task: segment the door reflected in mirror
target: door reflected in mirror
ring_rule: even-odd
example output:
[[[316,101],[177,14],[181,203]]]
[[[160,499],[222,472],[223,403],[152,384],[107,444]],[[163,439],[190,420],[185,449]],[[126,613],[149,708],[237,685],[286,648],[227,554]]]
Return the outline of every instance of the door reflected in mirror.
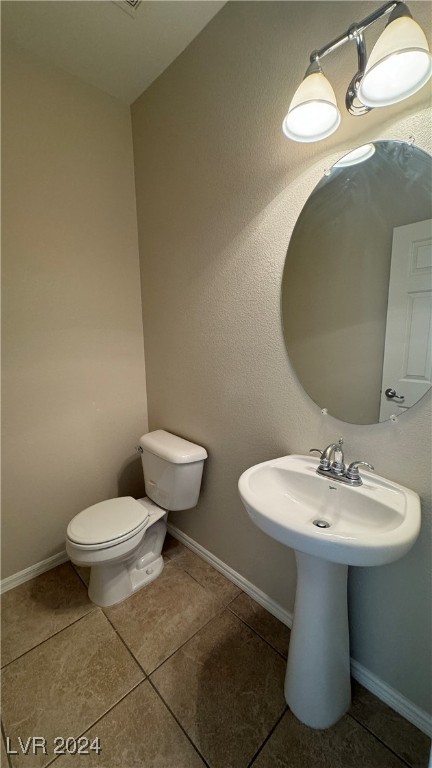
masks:
[[[317,404],[342,421],[359,424],[372,424],[402,413],[416,403],[431,387],[432,249],[432,157],[416,146],[402,142],[384,141],[365,145],[340,159],[318,184],[306,202],[294,229],[288,249],[282,281],[282,320],[287,352],[299,380],[307,393]]]

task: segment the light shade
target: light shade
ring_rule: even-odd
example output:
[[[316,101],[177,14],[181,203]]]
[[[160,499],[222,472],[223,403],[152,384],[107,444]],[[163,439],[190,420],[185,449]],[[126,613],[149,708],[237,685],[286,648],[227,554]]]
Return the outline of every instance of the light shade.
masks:
[[[325,138],[332,134],[339,126],[341,118],[333,89],[326,77],[320,72],[314,72],[305,77],[295,93],[282,126],[284,132],[287,137],[299,142],[314,142]]]
[[[392,105],[410,96],[419,90],[428,80],[432,73],[432,58],[428,48],[427,40],[420,26],[408,15],[390,20],[374,47],[369,58],[359,89],[358,95],[362,103],[372,108]]]

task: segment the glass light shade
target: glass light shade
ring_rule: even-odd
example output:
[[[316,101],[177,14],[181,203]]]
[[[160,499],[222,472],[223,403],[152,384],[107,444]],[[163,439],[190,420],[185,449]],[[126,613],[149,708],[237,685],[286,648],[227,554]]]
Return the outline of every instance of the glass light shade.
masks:
[[[428,80],[432,73],[432,58],[428,48],[427,40],[420,26],[411,18],[407,16],[403,16],[391,21],[380,36],[371,53],[360,85],[358,94],[362,103],[372,108],[392,105],[416,93]]]
[[[341,118],[333,89],[326,77],[320,72],[315,72],[305,77],[295,93],[282,126],[284,134],[290,139],[300,142],[314,142],[325,138],[332,134],[339,126]]]

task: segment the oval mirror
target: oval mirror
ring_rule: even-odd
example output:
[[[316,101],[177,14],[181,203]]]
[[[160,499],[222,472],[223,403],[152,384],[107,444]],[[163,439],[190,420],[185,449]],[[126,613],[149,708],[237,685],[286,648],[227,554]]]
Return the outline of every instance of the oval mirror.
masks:
[[[290,240],[282,281],[282,317],[287,352],[300,382],[314,402],[342,421],[359,424],[378,423],[401,413],[416,403],[431,387],[432,211],[432,158],[425,151],[404,142],[380,141],[360,147],[339,160],[315,187],[302,210]]]

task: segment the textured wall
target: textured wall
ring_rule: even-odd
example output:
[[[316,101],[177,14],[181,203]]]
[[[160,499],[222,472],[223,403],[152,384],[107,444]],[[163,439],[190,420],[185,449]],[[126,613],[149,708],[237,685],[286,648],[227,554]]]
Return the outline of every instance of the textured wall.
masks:
[[[284,139],[280,126],[291,95],[306,66],[309,51],[376,7],[376,3],[314,2],[303,3],[237,2],[228,4],[162,76],[138,100],[132,108],[143,301],[150,428],[163,427],[206,446],[209,452],[199,509],[172,515],[172,522],[291,611],[295,592],[295,564],[293,552],[265,536],[250,522],[237,494],[237,480],[242,471],[254,463],[289,453],[303,453],[343,435],[348,459],[364,457],[375,465],[378,473],[414,488],[423,498],[422,535],[411,552],[400,562],[377,569],[351,569],[352,654],[361,663],[419,705],[429,707],[430,587],[430,396],[395,423],[357,427],[324,416],[299,386],[285,351],[280,318],[280,289],[285,256],[292,229],[304,202],[326,168],[343,153],[374,138],[406,138],[413,133],[419,146],[430,149],[429,115],[420,111],[428,95],[424,91],[404,104],[357,119],[344,113],[341,128],[332,138],[318,144],[297,145]],[[343,90],[356,58],[353,49],[329,59],[327,70],[343,105]],[[415,16],[427,26],[428,4],[415,3]]]
[[[128,108],[95,88],[45,64],[23,51],[3,48],[2,57],[3,300],[3,448],[2,565],[4,578],[63,550],[67,523],[80,509],[114,495],[142,491],[142,473],[132,451],[136,440],[147,429],[144,361],[130,115]]]

